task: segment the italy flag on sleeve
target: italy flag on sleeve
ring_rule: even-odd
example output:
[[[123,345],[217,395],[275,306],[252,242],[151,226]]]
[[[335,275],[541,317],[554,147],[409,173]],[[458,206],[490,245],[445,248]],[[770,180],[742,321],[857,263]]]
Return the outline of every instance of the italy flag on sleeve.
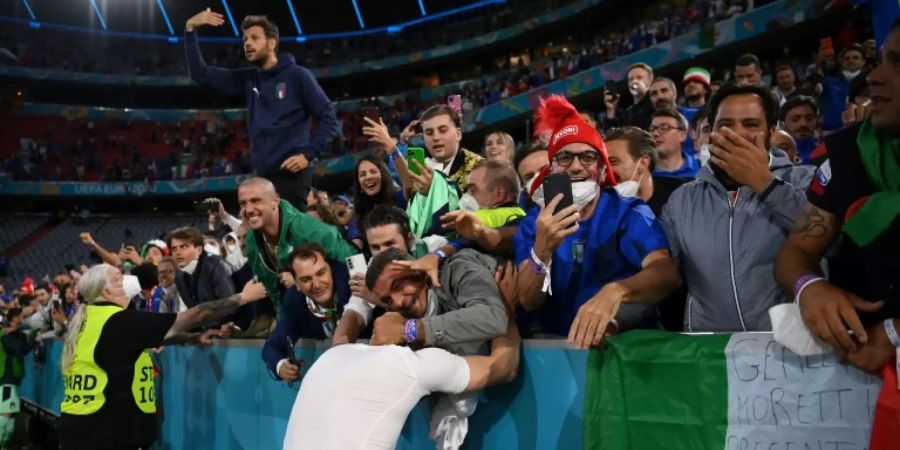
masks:
[[[881,379],[841,363],[835,355],[798,356],[777,343],[770,333],[747,333],[686,335],[652,331],[637,331],[609,338],[607,350],[594,350],[589,357],[584,416],[584,448],[608,450],[864,450],[869,448],[874,412],[882,385]],[[900,442],[900,436],[894,436],[894,442]]]

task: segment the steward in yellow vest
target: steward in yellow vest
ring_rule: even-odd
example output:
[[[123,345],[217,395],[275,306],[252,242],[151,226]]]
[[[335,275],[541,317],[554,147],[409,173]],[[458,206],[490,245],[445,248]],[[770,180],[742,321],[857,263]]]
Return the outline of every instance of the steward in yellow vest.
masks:
[[[260,283],[249,282],[243,292],[222,300],[202,303],[181,313],[154,313],[128,309],[129,299],[123,287],[121,272],[113,266],[102,264],[89,269],[79,281],[78,290],[84,302],[69,320],[69,329],[61,364],[65,389],[59,424],[60,441],[63,450],[100,450],[149,449],[157,437],[158,429],[156,418],[156,393],[154,385],[154,368],[147,349],[159,347],[165,343],[196,342],[219,332],[215,329],[204,333],[186,333],[187,330],[213,322],[233,313],[242,305],[265,297],[265,290]]]

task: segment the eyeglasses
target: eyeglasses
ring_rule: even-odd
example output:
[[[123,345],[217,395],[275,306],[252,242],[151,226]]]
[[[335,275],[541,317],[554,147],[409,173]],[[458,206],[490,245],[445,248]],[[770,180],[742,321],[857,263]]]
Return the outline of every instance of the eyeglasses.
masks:
[[[575,158],[577,156],[582,166],[590,166],[597,162],[599,156],[599,152],[589,150],[584,152],[576,153],[565,151],[558,152],[554,157],[554,161],[561,166],[567,166],[571,165]]]
[[[667,124],[661,124],[663,125],[655,126],[651,125],[648,130],[651,133],[658,131],[662,134],[666,134],[674,129],[683,130],[683,127],[674,127]]]

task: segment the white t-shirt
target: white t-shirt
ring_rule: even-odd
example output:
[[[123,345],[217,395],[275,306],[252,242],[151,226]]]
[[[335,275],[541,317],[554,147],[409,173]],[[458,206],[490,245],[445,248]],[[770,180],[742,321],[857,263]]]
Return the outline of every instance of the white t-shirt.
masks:
[[[394,449],[408,415],[422,397],[433,392],[462,393],[470,381],[469,366],[463,358],[441,349],[429,348],[414,352],[407,347],[393,346],[371,346],[363,344],[349,344],[331,348],[316,361],[305,375],[290,416],[284,443],[284,450],[315,449],[339,449],[343,450]]]

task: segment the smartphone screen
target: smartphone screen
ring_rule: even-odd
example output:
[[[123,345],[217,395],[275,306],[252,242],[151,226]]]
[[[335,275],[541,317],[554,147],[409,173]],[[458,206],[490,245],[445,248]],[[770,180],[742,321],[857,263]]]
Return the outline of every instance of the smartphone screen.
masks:
[[[544,179],[543,186],[544,202],[549,203],[558,195],[562,193],[563,197],[554,210],[554,214],[574,203],[573,198],[571,180],[567,174],[551,174]]]
[[[408,171],[417,175],[421,175],[418,167],[413,164],[413,160],[418,161],[421,166],[425,167],[425,152],[423,148],[417,147],[407,147],[407,161]]]

